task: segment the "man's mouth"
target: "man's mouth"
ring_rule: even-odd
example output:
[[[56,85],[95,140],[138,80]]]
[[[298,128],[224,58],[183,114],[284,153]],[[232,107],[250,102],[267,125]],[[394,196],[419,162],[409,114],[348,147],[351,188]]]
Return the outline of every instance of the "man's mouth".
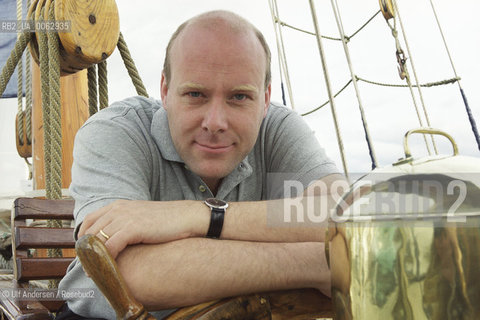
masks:
[[[212,144],[195,142],[195,145],[202,151],[210,153],[222,153],[230,151],[233,147],[234,144]]]

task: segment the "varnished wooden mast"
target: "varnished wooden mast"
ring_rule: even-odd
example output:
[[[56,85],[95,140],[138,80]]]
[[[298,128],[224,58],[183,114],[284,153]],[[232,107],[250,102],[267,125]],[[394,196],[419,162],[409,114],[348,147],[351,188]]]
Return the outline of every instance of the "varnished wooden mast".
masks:
[[[61,88],[62,142],[62,188],[68,188],[71,181],[71,168],[73,160],[73,146],[75,134],[87,119],[89,115],[88,110],[88,98],[87,71],[83,70],[71,75],[61,77]],[[44,161],[43,160],[43,121],[40,78],[40,73],[38,65],[33,62],[32,84],[33,88],[32,132],[33,140],[33,166],[34,190],[45,189]]]

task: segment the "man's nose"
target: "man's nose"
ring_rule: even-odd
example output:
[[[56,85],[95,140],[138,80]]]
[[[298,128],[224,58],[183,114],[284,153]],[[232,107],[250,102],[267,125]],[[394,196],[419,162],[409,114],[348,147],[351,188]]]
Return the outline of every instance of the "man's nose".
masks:
[[[207,109],[202,122],[202,128],[213,134],[219,133],[224,131],[228,129],[227,105],[222,101],[214,99],[207,105]]]

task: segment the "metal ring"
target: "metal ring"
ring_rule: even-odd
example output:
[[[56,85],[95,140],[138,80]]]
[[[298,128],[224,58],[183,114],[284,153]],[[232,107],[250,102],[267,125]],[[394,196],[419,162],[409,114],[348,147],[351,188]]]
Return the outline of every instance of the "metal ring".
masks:
[[[109,240],[110,236],[107,234],[101,229],[99,232],[106,240]]]

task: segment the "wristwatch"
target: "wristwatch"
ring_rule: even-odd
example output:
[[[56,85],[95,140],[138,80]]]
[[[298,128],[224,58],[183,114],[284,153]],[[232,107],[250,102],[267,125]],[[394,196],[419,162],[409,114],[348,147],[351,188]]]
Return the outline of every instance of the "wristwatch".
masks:
[[[211,210],[211,216],[209,228],[206,237],[216,239],[220,238],[221,233],[223,227],[224,217],[228,203],[222,200],[214,198],[207,198],[204,202]]]

